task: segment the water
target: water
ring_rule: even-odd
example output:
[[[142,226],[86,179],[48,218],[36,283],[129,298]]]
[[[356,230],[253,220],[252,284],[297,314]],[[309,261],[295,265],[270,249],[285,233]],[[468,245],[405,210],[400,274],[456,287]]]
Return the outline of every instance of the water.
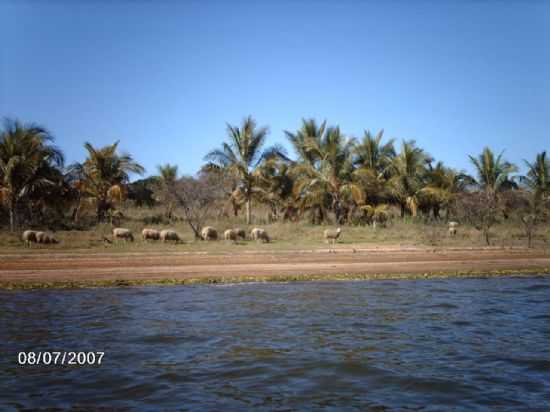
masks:
[[[137,410],[222,410],[227,411],[270,410],[369,410],[376,411],[399,410],[473,410],[550,411],[550,277],[514,278],[266,284],[245,284],[229,286],[160,287],[0,292],[0,410],[51,408],[94,410],[103,407]],[[54,351],[106,351],[102,366],[83,367],[18,366],[18,351]]]

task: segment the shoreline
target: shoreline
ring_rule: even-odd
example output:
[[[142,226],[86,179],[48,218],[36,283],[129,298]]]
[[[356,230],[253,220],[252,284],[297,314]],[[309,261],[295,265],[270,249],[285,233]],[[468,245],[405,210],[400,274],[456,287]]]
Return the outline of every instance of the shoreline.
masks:
[[[539,269],[517,270],[507,270],[483,272],[440,272],[389,274],[382,273],[378,274],[352,275],[330,275],[258,276],[252,275],[236,277],[210,277],[179,279],[152,279],[148,280],[138,279],[119,279],[96,281],[22,281],[0,281],[0,290],[9,290],[13,291],[22,290],[51,289],[80,289],[91,288],[177,286],[208,285],[221,285],[263,283],[317,282],[341,282],[364,281],[405,280],[419,280],[461,278],[465,279],[470,278],[519,277],[544,276],[550,275],[550,267]]]
[[[84,288],[90,287],[143,286],[243,283],[248,282],[334,281],[443,278],[454,277],[477,277],[550,274],[550,254],[543,249],[443,248],[388,246],[377,248],[361,249],[359,244],[354,248],[347,245],[332,253],[321,250],[263,251],[259,252],[241,251],[218,253],[195,252],[167,253],[156,251],[137,251],[130,254],[100,253],[88,251],[52,253],[46,250],[31,254],[23,253],[2,254],[0,265],[0,289]]]

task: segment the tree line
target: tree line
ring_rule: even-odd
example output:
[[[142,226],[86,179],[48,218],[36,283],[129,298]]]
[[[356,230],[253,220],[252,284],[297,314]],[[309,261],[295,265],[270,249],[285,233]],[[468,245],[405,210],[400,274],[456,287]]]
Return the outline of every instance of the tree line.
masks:
[[[83,145],[87,156],[84,162],[65,165],[62,151],[55,146],[52,134],[42,126],[6,119],[0,135],[0,217],[5,216],[11,231],[27,223],[54,219],[78,222],[83,211],[92,209],[97,223],[108,220],[119,214],[119,205],[129,198],[139,205],[163,204],[170,219],[179,209],[196,234],[213,204],[222,200],[227,214],[239,215],[243,210],[249,225],[253,219],[253,205],[264,205],[273,221],[306,219],[314,224],[384,224],[396,212],[397,216],[439,220],[461,219],[472,224],[488,237],[490,227],[501,218],[520,213],[519,220],[528,228],[546,219],[550,189],[550,163],[544,150],[532,161],[524,160],[525,174],[519,174],[519,168],[487,147],[478,155],[468,156],[476,172],[473,176],[437,161],[413,140],[385,139],[383,130],[375,133],[366,130],[360,138],[345,136],[338,127],[311,119],[303,119],[301,127],[295,131],[283,131],[295,155],[291,157],[281,145],[266,147],[268,127],[259,127],[250,115],[239,125],[227,124],[227,135],[223,143],[204,157],[205,163],[196,177],[178,176],[177,165],[160,165],[156,175],[130,183],[130,174],[144,175],[145,170],[130,154],[118,152],[118,142],[104,147],[96,147],[87,142]]]

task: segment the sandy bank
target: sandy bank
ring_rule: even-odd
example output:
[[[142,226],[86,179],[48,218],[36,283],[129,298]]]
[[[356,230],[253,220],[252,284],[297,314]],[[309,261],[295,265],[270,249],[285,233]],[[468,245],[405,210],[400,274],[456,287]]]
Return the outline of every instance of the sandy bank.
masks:
[[[320,250],[299,250],[270,253],[263,252],[206,254],[200,253],[176,253],[140,252],[119,254],[115,253],[79,252],[49,253],[45,251],[29,254],[4,254],[0,256],[0,287],[88,286],[103,286],[115,284],[149,284],[178,283],[286,280],[359,279],[456,275],[472,275],[484,273],[546,273],[550,271],[550,254],[543,250],[471,248],[446,249],[385,247],[378,249],[339,249],[336,254]]]

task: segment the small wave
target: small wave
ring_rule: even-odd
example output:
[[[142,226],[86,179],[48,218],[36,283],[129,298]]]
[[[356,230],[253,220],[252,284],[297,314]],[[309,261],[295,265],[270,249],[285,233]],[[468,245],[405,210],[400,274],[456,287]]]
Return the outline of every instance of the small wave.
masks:
[[[428,291],[430,292],[437,293],[450,293],[451,291],[452,290],[441,288],[432,288]]]
[[[432,309],[459,309],[459,306],[449,303],[437,303],[439,304],[435,304],[427,306],[425,307]]]
[[[184,341],[188,341],[182,337],[175,336],[171,335],[157,334],[159,335],[151,335],[142,337],[136,341],[138,343],[155,344],[175,344]]]
[[[523,290],[533,291],[550,289],[550,284],[536,284],[528,286],[522,289],[525,289]]]
[[[457,395],[466,395],[474,389],[466,385],[462,384],[458,381],[433,378],[428,379],[424,378],[415,378],[411,377],[402,380],[403,389],[429,393],[437,392],[443,394],[453,397]]]
[[[535,372],[550,372],[550,360],[544,359],[533,359],[511,358],[503,358],[500,360],[517,366],[526,368],[528,370]]]

